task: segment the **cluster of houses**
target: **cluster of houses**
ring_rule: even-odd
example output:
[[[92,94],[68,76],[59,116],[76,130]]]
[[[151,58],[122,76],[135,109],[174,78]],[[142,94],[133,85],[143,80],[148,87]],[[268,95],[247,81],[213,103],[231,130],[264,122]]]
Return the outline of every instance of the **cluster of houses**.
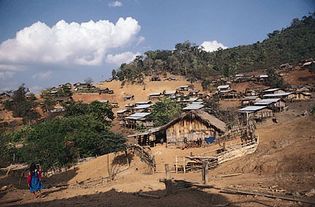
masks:
[[[152,107],[154,103],[159,101],[164,98],[169,98],[175,101],[181,105],[184,111],[197,110],[203,108],[204,106],[199,90],[195,90],[192,85],[187,85],[183,86],[179,86],[176,90],[172,91],[167,91],[151,93],[148,96],[148,101],[137,102],[133,104],[127,104],[124,109],[117,111],[117,117],[121,125],[130,128],[143,128],[152,127],[153,123],[149,116],[152,110]],[[133,100],[134,96],[128,95],[129,96],[124,96],[124,100]]]
[[[210,114],[204,111],[205,105],[203,101],[204,95],[198,91],[194,90],[192,86],[180,86],[174,91],[164,91],[160,93],[150,93],[147,101],[140,102],[126,105],[124,109],[118,111],[117,116],[120,121],[121,125],[129,128],[147,130],[137,134],[129,135],[129,138],[133,139],[138,143],[142,145],[153,145],[157,143],[164,142],[168,145],[182,145],[200,140],[204,142],[214,140],[219,136],[226,132],[226,124],[222,121]],[[249,119],[257,121],[260,121],[266,118],[274,117],[274,113],[286,110],[287,106],[287,102],[302,100],[307,100],[311,99],[311,94],[308,88],[304,87],[296,89],[292,89],[285,91],[279,88],[271,88],[264,90],[247,89],[244,94],[238,93],[231,89],[230,85],[219,85],[216,94],[223,98],[231,98],[240,100],[242,107],[238,110],[241,123],[245,124]],[[153,122],[150,117],[152,109],[153,103],[160,100],[165,97],[169,97],[182,105],[182,115],[179,117],[160,127],[153,127]]]
[[[296,90],[285,91],[279,88],[272,88],[264,90],[259,93],[252,90],[248,90],[249,96],[246,96],[241,99],[241,105],[244,107],[238,110],[243,120],[253,119],[257,121],[262,120],[266,118],[273,117],[275,112],[279,112],[284,111],[287,107],[287,102],[290,101],[311,100],[311,94],[309,91],[309,89],[304,87]]]

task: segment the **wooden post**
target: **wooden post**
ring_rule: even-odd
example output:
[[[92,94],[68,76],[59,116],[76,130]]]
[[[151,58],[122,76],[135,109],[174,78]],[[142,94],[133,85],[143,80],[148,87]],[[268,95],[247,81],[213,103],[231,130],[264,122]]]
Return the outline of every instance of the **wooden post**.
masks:
[[[109,180],[112,180],[112,178],[110,166],[110,156],[109,158],[110,154],[107,154],[107,162],[108,172]]]
[[[167,180],[170,179],[170,173],[169,164],[165,164],[165,175]]]
[[[177,175],[178,171],[178,158],[176,154],[175,165],[175,172]]]
[[[166,195],[168,195],[172,194],[173,190],[173,185],[170,174],[170,169],[168,164],[165,164],[165,169],[166,177],[165,181],[166,191]]]
[[[202,164],[202,178],[203,184],[207,184],[208,180],[208,162],[206,161],[205,160]]]

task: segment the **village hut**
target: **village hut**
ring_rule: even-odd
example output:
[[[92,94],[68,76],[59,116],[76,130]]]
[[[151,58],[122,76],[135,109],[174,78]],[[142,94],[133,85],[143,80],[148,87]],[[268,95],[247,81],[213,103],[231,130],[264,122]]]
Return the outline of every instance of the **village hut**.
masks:
[[[148,131],[138,134],[128,136],[137,140],[140,145],[153,145],[156,143],[161,143],[165,142],[169,145],[180,145],[180,146],[200,141],[200,140],[204,142],[206,138],[210,138],[214,139],[221,135],[225,132],[226,128],[226,124],[214,116],[207,113],[201,110],[193,110],[182,114],[177,118],[162,126],[150,129]]]
[[[273,111],[266,106],[246,106],[246,107],[239,109],[240,117],[241,121],[245,123],[249,120],[251,119],[257,121],[261,121],[265,119],[273,116]]]
[[[153,126],[153,122],[152,121],[149,117],[150,113],[148,112],[145,112],[141,113],[135,113],[128,116],[124,119],[124,123],[125,127],[131,128],[135,129],[141,127],[151,127]]]
[[[152,101],[156,101],[160,100],[160,99],[162,96],[163,95],[159,92],[153,92],[155,93],[150,93],[148,99]]]
[[[259,106],[266,106],[271,109],[275,112],[279,112],[284,110],[286,108],[286,104],[284,100],[280,98],[272,98],[268,99],[262,99],[255,102],[254,105]]]
[[[298,91],[297,91],[293,93],[293,97],[292,100],[297,101],[310,100],[312,97],[310,92]]]
[[[241,99],[241,106],[245,106],[254,105],[255,102],[261,99],[257,96],[247,96]]]

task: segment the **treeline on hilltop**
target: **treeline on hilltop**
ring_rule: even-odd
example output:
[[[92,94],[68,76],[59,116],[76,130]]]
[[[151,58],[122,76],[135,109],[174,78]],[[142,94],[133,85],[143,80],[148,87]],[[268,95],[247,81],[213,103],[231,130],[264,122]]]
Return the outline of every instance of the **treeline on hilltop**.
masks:
[[[224,49],[220,49],[214,52],[207,52],[195,44],[188,41],[176,44],[175,50],[158,50],[145,52],[143,56],[138,56],[129,64],[123,64],[117,69],[112,71],[112,75],[114,79],[118,79],[122,81],[137,82],[142,82],[145,75],[156,75],[165,72],[169,72],[173,74],[184,75],[192,81],[199,79],[204,80],[214,75],[223,75],[227,77],[236,73],[252,71],[256,69],[266,69],[270,67],[277,67],[281,64],[286,63],[294,64],[301,60],[313,57],[315,56],[315,11],[312,15],[302,17],[302,19],[295,18],[289,27],[281,30],[276,30],[268,34],[268,38],[259,43],[259,41],[253,44]]]

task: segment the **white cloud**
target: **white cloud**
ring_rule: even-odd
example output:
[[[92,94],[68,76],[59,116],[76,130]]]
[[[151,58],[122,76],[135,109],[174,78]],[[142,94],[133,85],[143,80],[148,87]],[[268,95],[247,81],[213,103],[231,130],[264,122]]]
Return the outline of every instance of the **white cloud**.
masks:
[[[224,44],[218,42],[215,40],[213,41],[205,41],[199,46],[203,47],[203,50],[208,52],[212,52],[218,50],[219,48],[226,49],[227,47],[223,45]]]
[[[0,80],[6,80],[12,78],[15,74],[15,72],[9,71],[0,71]]]
[[[123,63],[129,63],[134,60],[136,56],[140,55],[140,53],[124,52],[122,53],[113,55],[111,54],[107,55],[106,60],[106,62],[112,64],[119,65]]]
[[[51,78],[52,72],[53,71],[48,71],[44,72],[40,72],[33,75],[32,76],[33,79],[42,80],[49,80]]]
[[[123,3],[119,1],[115,1],[111,2],[107,5],[110,7],[122,7],[123,5]]]
[[[99,65],[103,62],[106,55],[112,49],[124,47],[138,39],[137,35],[141,28],[137,21],[131,17],[124,18],[119,18],[115,24],[107,20],[101,20],[96,22],[92,21],[80,23],[73,22],[69,23],[61,20],[51,27],[41,22],[37,22],[17,32],[15,38],[7,40],[1,43],[0,48],[0,65],[9,65],[26,64],[43,63],[66,64],[89,65]]]
[[[17,71],[21,69],[21,67],[18,67],[14,65],[5,64],[1,64],[0,62],[0,71]]]

